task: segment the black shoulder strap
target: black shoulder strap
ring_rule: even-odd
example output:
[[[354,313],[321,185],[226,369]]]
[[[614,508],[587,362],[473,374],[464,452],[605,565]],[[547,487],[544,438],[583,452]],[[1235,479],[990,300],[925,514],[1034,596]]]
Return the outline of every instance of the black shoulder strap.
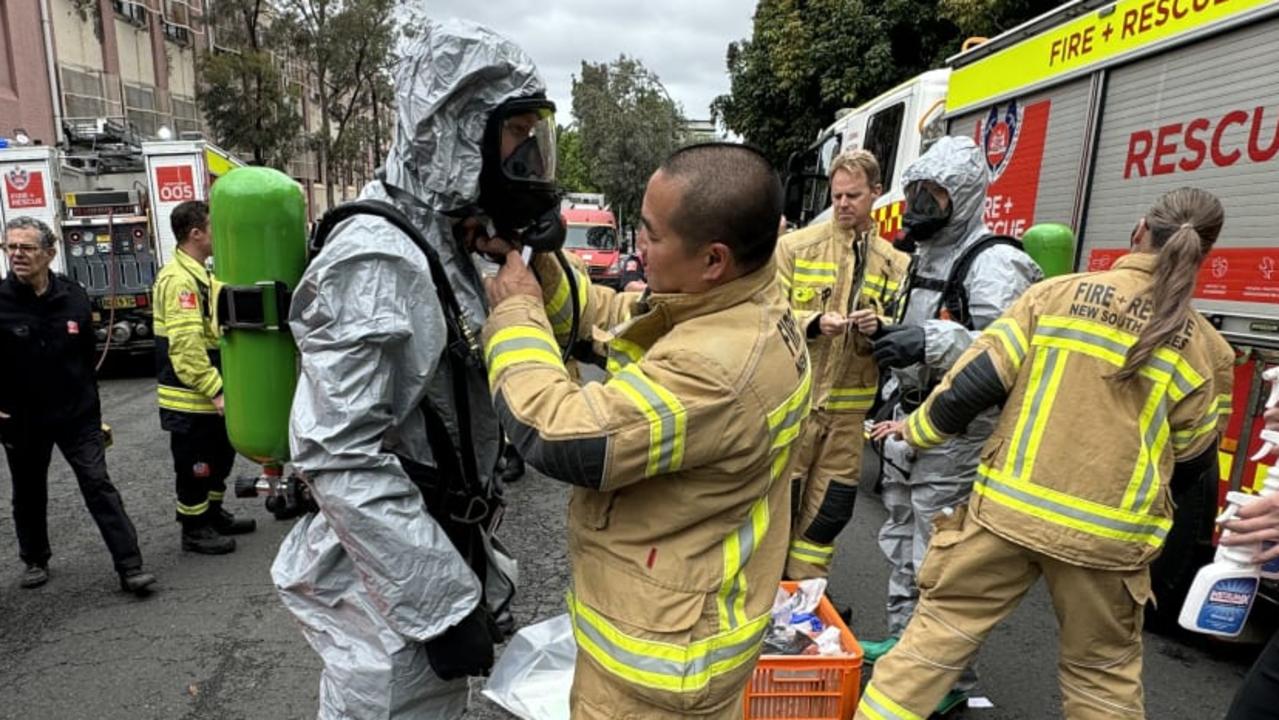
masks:
[[[1007,245],[1021,251],[1023,247],[1021,241],[1011,236],[993,234],[984,237],[968,247],[952,265],[951,272],[942,291],[943,295],[939,312],[943,309],[950,315],[950,319],[970,329],[974,329],[968,306],[969,298],[964,282],[976,258],[989,249],[998,245]]]
[[[469,395],[466,381],[467,361],[476,364],[483,370],[483,357],[437,252],[401,211],[392,204],[373,199],[361,199],[340,205],[326,212],[314,228],[309,243],[309,251],[312,258],[320,252],[335,227],[346,220],[359,215],[372,215],[386,220],[408,237],[425,255],[446,322],[449,343],[444,355],[450,366],[460,443],[455,444],[442,419],[428,401],[421,408],[426,421],[428,441],[443,471],[458,467],[456,463],[460,459],[461,477],[471,493],[482,494],[482,485],[473,450]]]

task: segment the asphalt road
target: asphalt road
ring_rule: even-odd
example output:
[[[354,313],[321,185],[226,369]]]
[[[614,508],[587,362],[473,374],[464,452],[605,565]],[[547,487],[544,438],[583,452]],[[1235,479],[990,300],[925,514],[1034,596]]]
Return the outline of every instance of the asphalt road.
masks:
[[[81,500],[68,468],[56,454],[50,478],[50,529],[54,552],[50,584],[35,590],[18,589],[20,570],[10,513],[0,515],[0,550],[9,560],[0,565],[0,719],[227,720],[311,718],[315,715],[319,662],[274,594],[267,571],[289,523],[276,522],[256,501],[231,500],[233,511],[259,519],[258,532],[238,539],[239,549],[232,556],[206,557],[181,553],[173,510],[172,477],[167,435],[160,430],[154,404],[153,379],[118,377],[102,382],[104,416],[115,428],[116,446],[108,451],[109,466],[138,530],[147,568],[159,576],[158,592],[142,600],[120,592],[106,550]],[[965,716],[979,720],[1059,718],[1055,673],[1056,630],[1048,600],[1041,586],[993,636],[981,655],[982,693],[994,703],[994,710],[968,710]],[[522,590],[514,610],[521,624],[560,614],[568,575],[562,524],[568,492],[557,483],[532,476],[512,487],[503,537],[521,563]],[[1149,718],[1198,720],[1220,717],[1249,662],[1250,652],[1147,634],[1145,675]],[[875,498],[863,496],[836,559],[832,592],[854,610],[853,630],[861,637],[878,638],[884,627],[883,598],[887,569],[873,538],[884,512]],[[472,717],[491,719],[511,717],[476,695]],[[0,503],[8,508],[12,490],[4,467]]]

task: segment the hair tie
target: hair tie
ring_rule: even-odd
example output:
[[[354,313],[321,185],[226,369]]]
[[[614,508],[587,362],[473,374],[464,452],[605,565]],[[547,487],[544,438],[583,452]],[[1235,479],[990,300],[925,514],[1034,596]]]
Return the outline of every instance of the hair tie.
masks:
[[[1189,222],[1187,222],[1180,225],[1180,229],[1189,229],[1193,230],[1195,229],[1193,224]]]

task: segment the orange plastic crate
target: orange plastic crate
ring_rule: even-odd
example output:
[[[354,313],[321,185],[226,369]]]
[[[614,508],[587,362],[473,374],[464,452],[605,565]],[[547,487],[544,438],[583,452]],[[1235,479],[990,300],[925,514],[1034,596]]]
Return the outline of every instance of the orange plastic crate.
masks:
[[[859,700],[863,652],[856,638],[840,617],[827,598],[822,597],[816,613],[823,623],[840,628],[843,647],[847,655],[838,657],[762,655],[745,690],[744,720],[849,720],[853,716]],[[781,587],[793,593],[798,583],[782,581]]]

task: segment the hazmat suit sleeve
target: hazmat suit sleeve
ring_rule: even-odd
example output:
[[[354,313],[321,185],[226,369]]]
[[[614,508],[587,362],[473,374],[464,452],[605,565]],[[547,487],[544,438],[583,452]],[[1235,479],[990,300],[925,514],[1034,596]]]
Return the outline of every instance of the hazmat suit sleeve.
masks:
[[[421,496],[393,455],[383,448],[383,435],[417,409],[424,385],[439,363],[447,332],[423,255],[395,233],[395,246],[389,229],[376,229],[361,242],[326,248],[338,257],[310,270],[298,288],[291,312],[291,327],[300,350],[301,368],[290,423],[293,463],[305,476],[316,500],[371,598],[371,606],[399,635],[426,642],[463,619],[480,600],[480,583],[436,522],[427,513]]]
[[[924,449],[936,447],[964,431],[975,417],[983,411],[1004,401],[1017,380],[1028,350],[1038,312],[1035,293],[1026,293],[1004,315],[988,325],[985,331],[979,334],[921,406],[906,419],[902,437],[915,448]]]
[[[507,434],[526,461],[545,474],[565,482],[607,492],[659,475],[697,466],[721,455],[730,439],[731,418],[741,415],[735,389],[717,380],[711,362],[699,363],[696,354],[685,354],[676,361],[663,353],[650,351],[637,362],[627,365],[605,383],[574,384],[556,351],[551,326],[538,300],[523,295],[507,299],[492,312],[484,329],[485,351],[495,403]],[[687,429],[696,426],[703,429],[721,427],[725,431],[698,433],[717,440],[686,444]]]
[[[995,246],[984,251],[974,259],[964,284],[968,294],[968,307],[974,327],[972,331],[951,320],[931,319],[925,322],[925,362],[928,367],[939,372],[947,371],[982,332],[1003,314],[1026,289],[1043,277],[1042,272],[1031,258],[1023,252],[1007,246]]]
[[[164,308],[170,362],[179,380],[188,387],[210,398],[216,397],[222,390],[223,381],[220,374],[210,361],[205,335],[205,321],[201,306],[203,302],[195,280],[185,273],[172,274],[156,291],[157,300]]]

